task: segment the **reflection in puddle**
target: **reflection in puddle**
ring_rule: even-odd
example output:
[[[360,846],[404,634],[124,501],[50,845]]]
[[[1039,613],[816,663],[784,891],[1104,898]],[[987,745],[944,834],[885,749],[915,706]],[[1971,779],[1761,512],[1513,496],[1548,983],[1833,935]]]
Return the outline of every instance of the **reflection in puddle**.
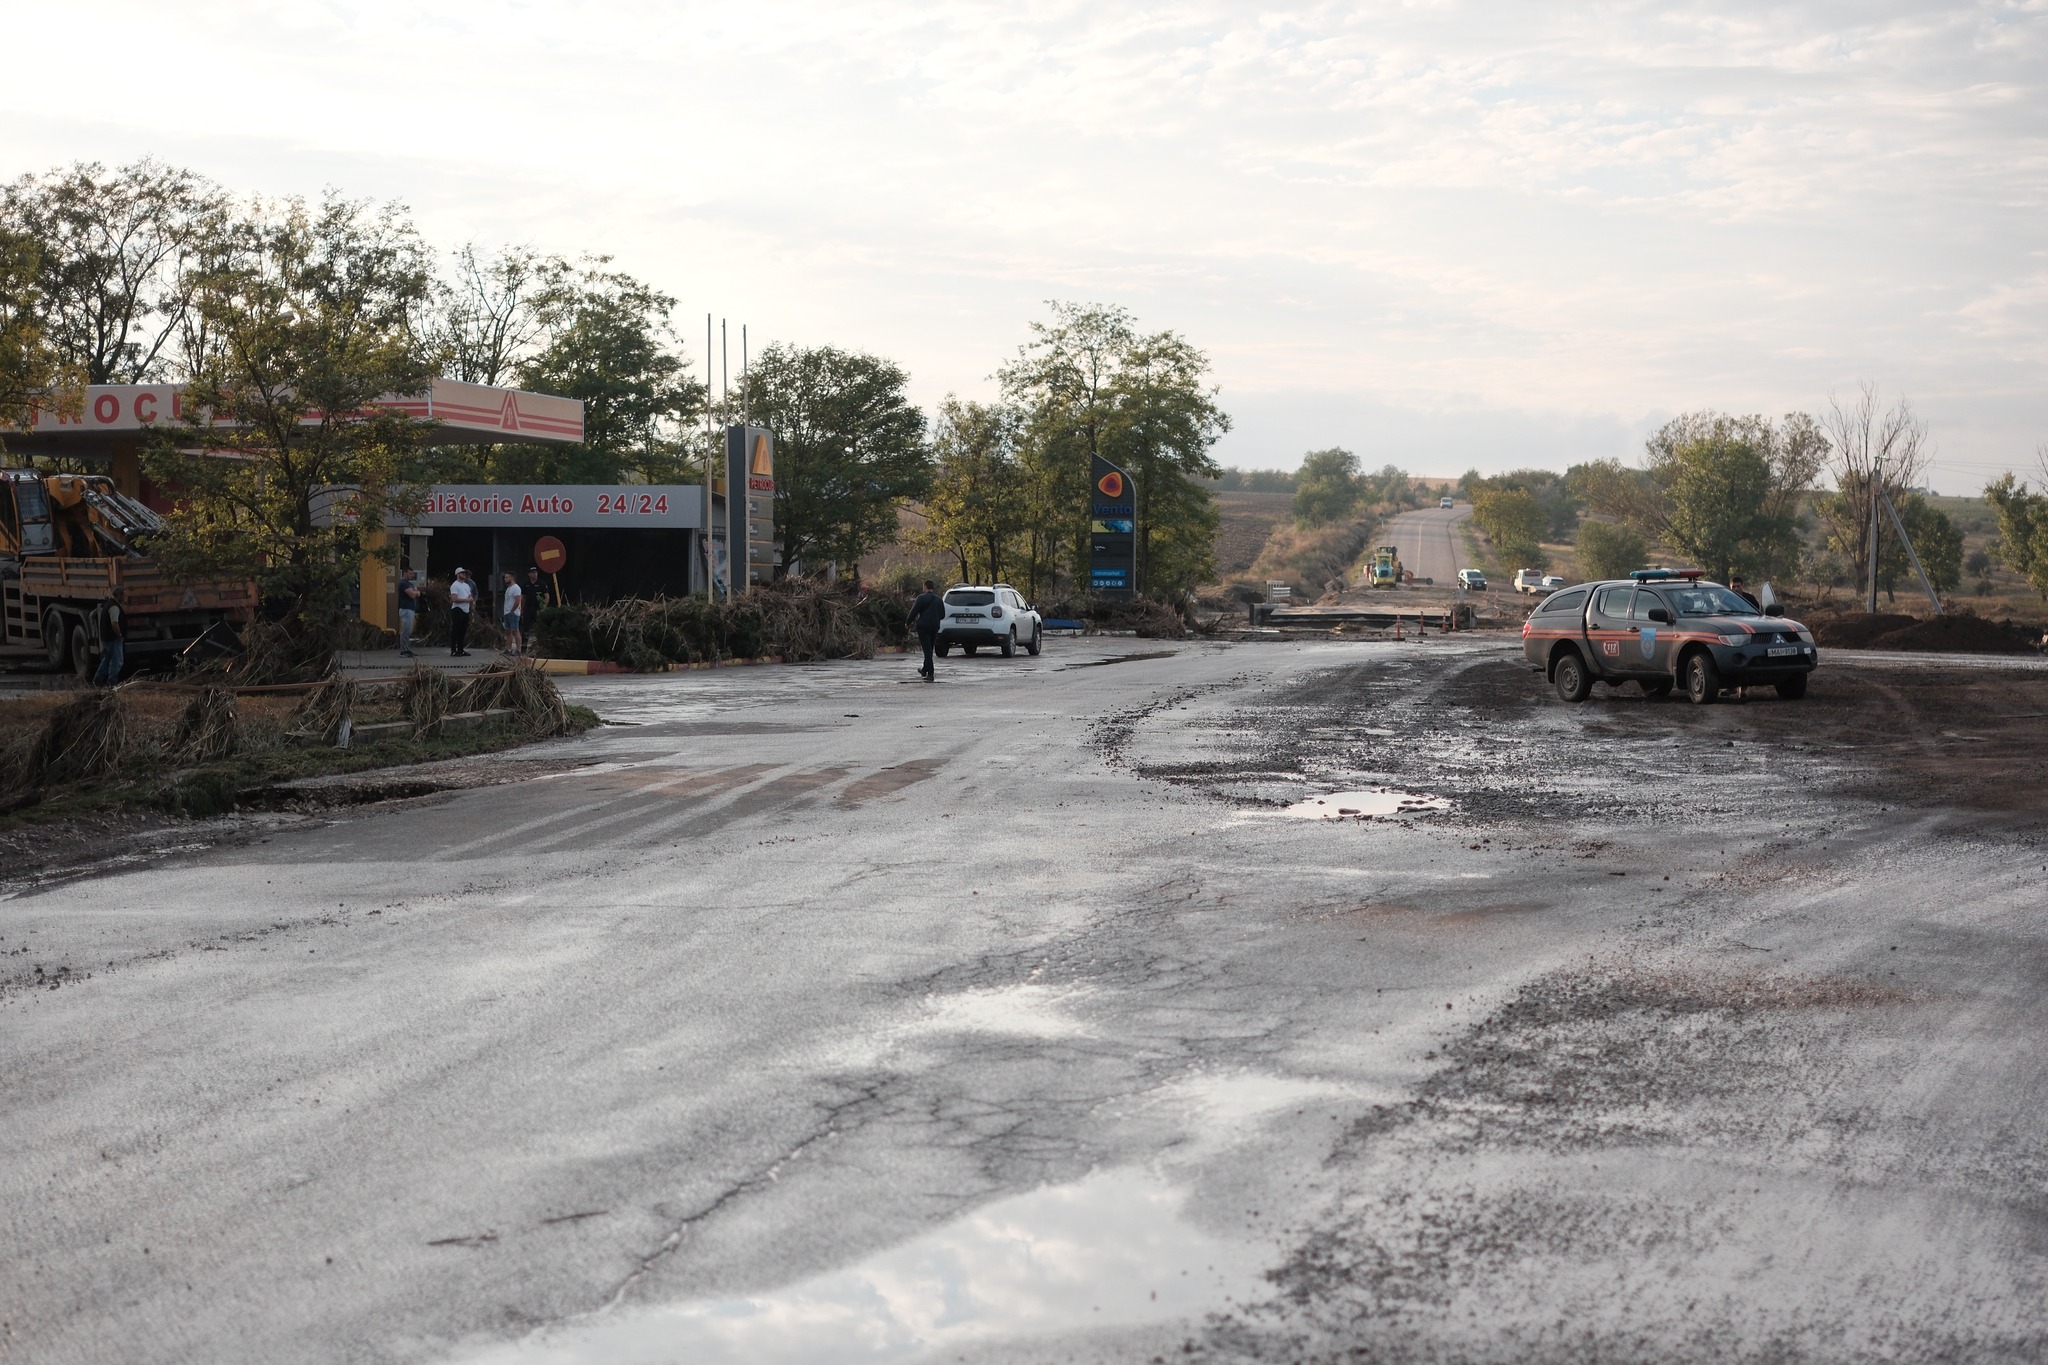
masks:
[[[1450,805],[1447,799],[1393,790],[1382,789],[1332,793],[1303,800],[1283,808],[1278,814],[1300,818],[1323,819],[1343,819],[1412,814],[1448,810]]]
[[[979,1343],[1199,1316],[1260,1290],[1260,1248],[1211,1235],[1180,1218],[1182,1196],[1155,1176],[1122,1169],[992,1203],[945,1228],[805,1283],[756,1295],[603,1315],[460,1358],[467,1362],[550,1365],[600,1361],[619,1365],[753,1363],[910,1361]]]

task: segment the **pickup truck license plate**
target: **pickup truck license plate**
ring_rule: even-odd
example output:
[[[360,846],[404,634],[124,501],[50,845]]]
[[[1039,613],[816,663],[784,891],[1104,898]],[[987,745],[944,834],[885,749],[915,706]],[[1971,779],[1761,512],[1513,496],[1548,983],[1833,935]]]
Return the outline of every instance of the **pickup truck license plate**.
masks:
[[[1801,649],[1795,645],[1785,647],[1772,647],[1767,650],[1767,657],[1795,656],[1801,653]]]

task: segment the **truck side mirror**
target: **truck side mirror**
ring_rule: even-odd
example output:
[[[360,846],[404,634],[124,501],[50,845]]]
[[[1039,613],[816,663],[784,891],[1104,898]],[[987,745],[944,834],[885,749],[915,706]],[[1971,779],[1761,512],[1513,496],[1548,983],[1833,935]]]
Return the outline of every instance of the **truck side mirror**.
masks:
[[[1763,614],[1768,617],[1782,617],[1786,614],[1784,607],[1781,603],[1773,602],[1763,607]]]
[[[1671,624],[1673,619],[1669,610],[1663,607],[1651,607],[1648,612],[1648,619],[1654,623]]]

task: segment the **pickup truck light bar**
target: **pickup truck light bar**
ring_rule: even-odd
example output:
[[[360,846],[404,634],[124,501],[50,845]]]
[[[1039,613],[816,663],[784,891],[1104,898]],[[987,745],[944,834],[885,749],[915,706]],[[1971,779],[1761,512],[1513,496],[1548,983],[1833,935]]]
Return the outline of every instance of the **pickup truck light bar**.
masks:
[[[1677,570],[1658,568],[1632,571],[1628,577],[1639,582],[1648,581],[1659,581],[1671,579],[1698,580],[1704,576],[1704,570],[1690,569]]]

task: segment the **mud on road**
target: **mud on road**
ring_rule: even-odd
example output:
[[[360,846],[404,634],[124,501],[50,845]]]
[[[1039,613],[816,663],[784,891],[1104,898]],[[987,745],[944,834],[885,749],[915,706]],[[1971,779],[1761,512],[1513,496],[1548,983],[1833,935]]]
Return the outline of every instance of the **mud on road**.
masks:
[[[1634,898],[1640,913],[1478,1009],[1446,992],[1446,1015],[1468,1020],[1421,1055],[1430,1070],[1407,1095],[1358,1117],[1295,1188],[1294,1247],[1267,1276],[1271,1294],[1183,1341],[1180,1358],[1235,1361],[2036,1360],[2048,1350],[2048,1131],[2030,1117],[2048,1097],[2048,1068],[2038,1050],[2048,1018],[2048,821],[2048,670],[1864,658],[1821,670],[1801,703],[1762,694],[1710,708],[1618,688],[1571,708],[1518,660],[1483,650],[1461,659],[1370,659],[1304,675],[1266,692],[1169,695],[1149,715],[1105,723],[1099,742],[1135,774],[1250,811],[1299,808],[1301,791],[1397,791],[1435,808],[1331,822],[1364,840],[1372,825],[1432,828],[1460,839],[1477,867],[1515,866],[1513,891],[1475,908],[1469,891],[1323,905],[1312,917],[1392,948],[1467,946],[1543,924],[1569,938],[1594,904]]]

